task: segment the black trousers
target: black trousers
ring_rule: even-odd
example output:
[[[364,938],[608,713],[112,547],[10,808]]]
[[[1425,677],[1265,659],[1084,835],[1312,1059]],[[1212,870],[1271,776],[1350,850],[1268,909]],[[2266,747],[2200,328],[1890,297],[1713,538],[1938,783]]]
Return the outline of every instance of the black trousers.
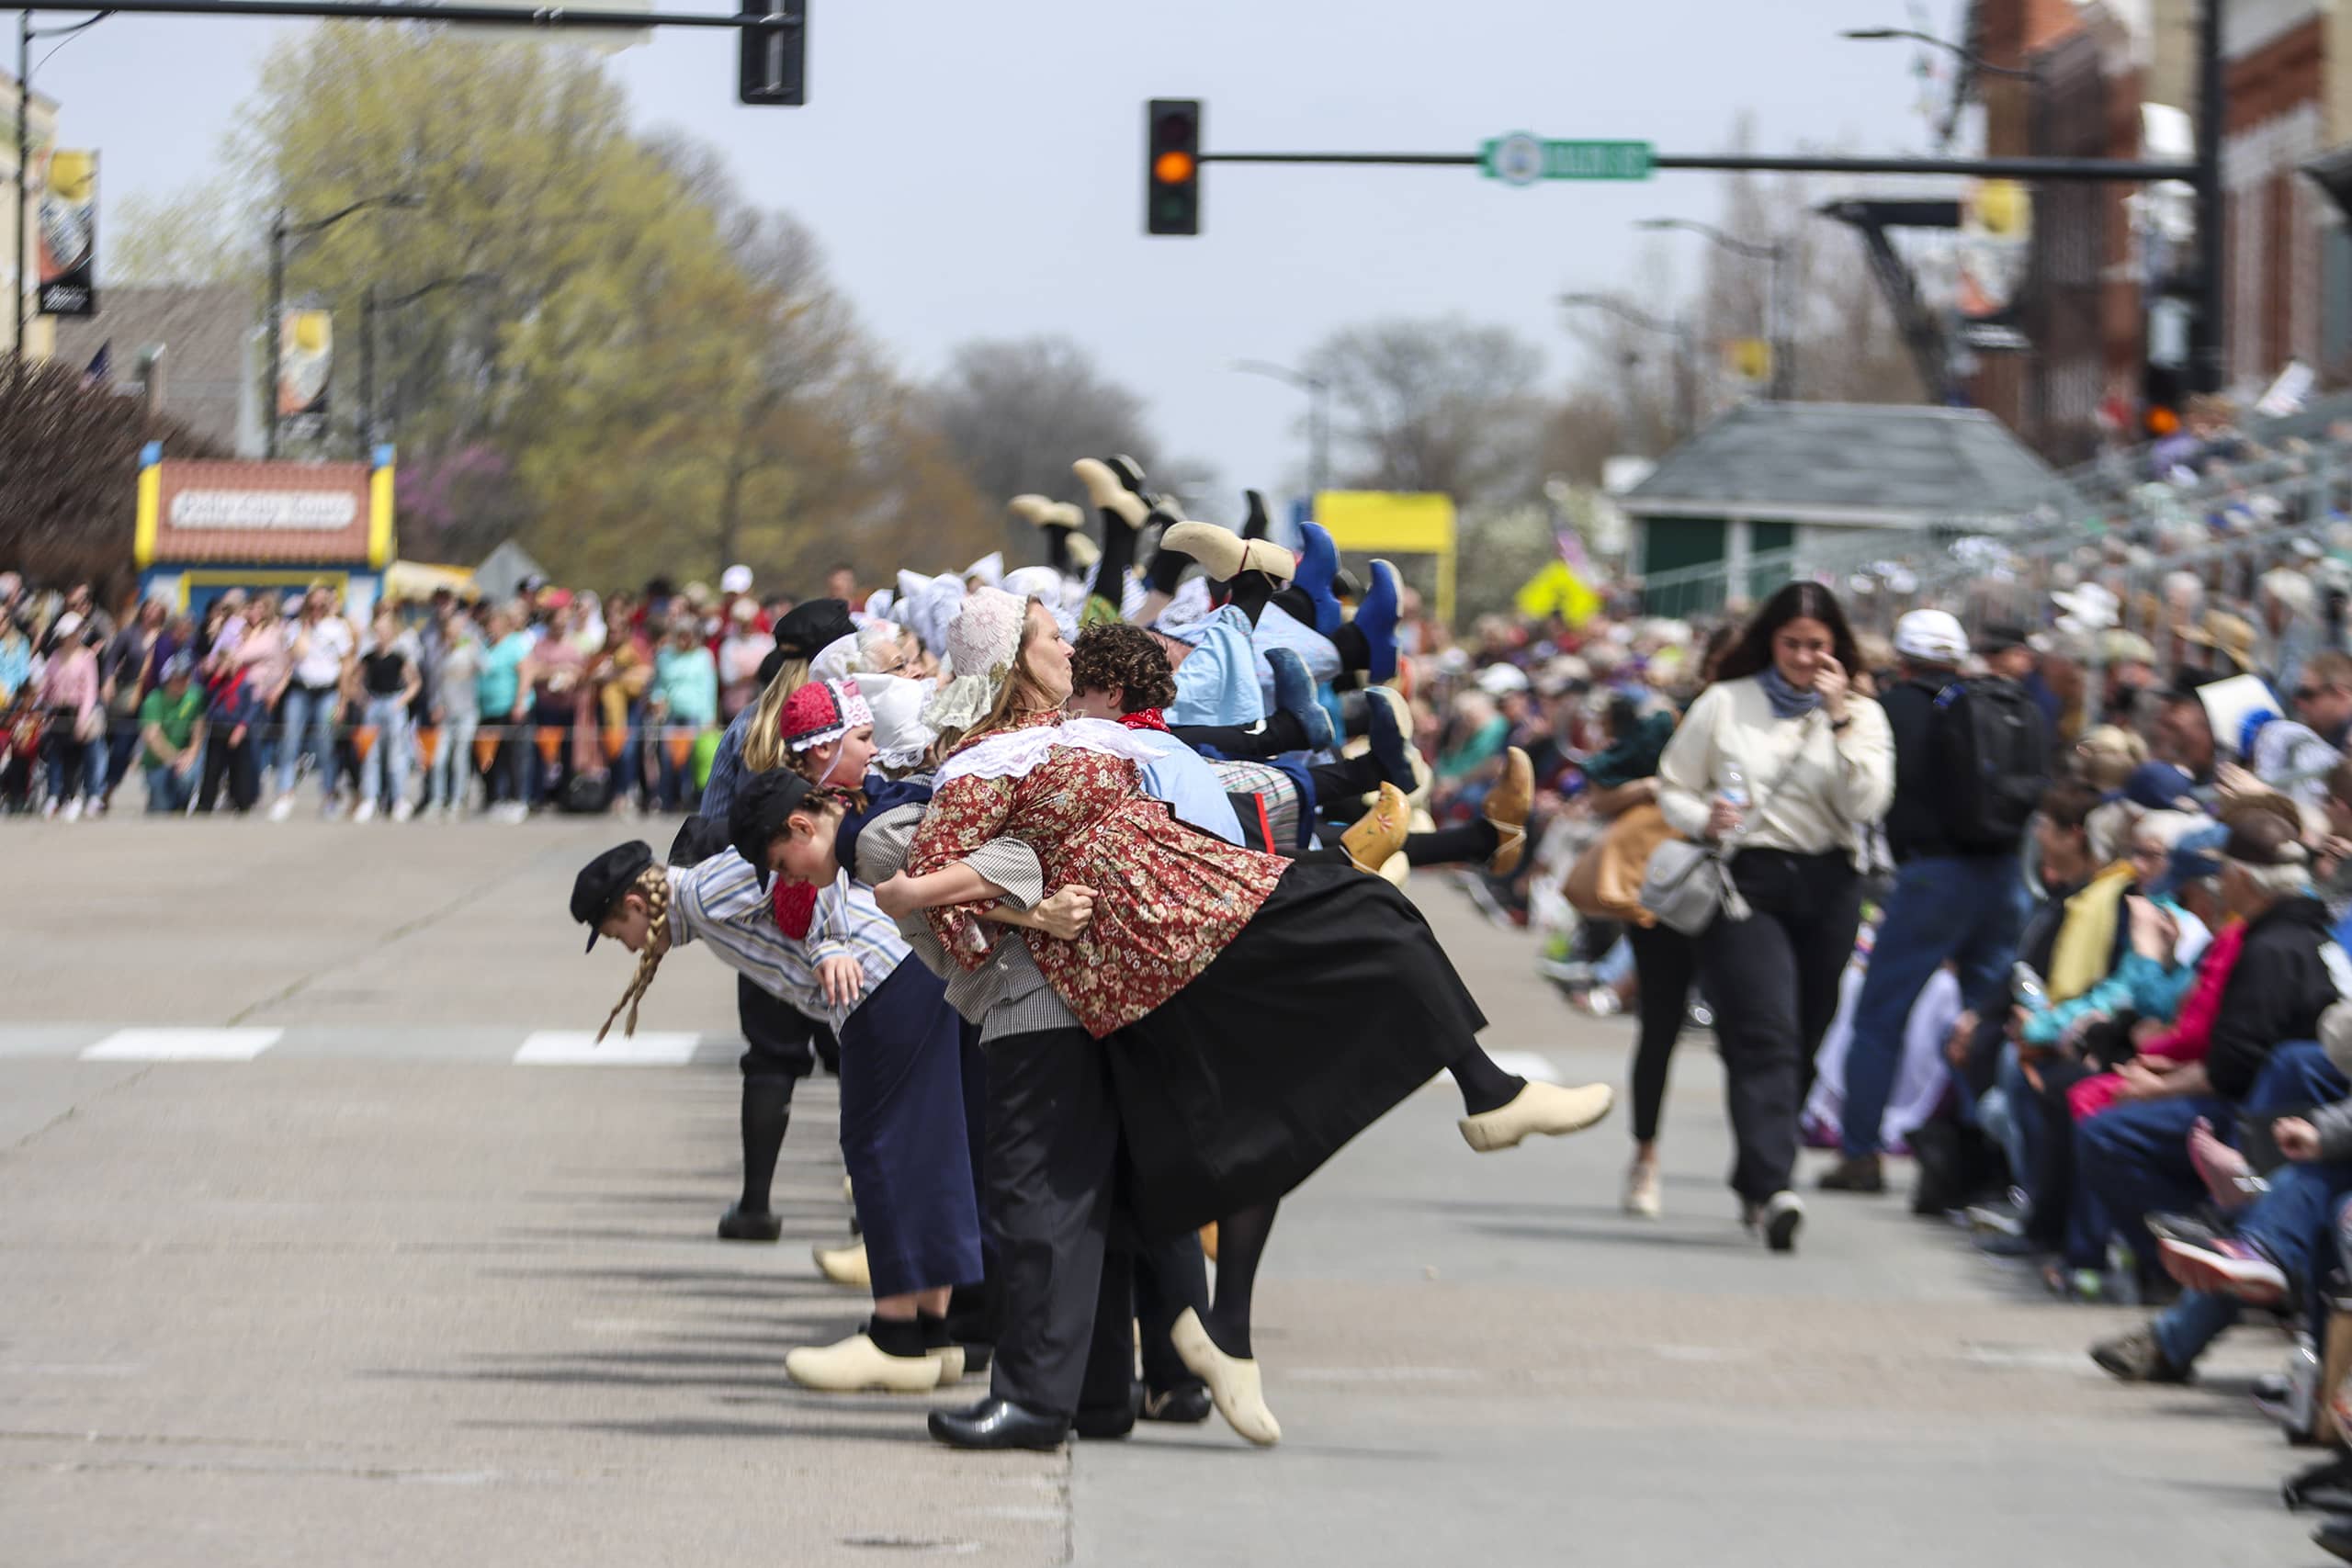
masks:
[[[249,726],[245,740],[231,746],[227,732],[232,727],[222,722],[208,736],[197,807],[201,813],[215,810],[224,779],[228,784],[229,803],[236,811],[250,811],[258,801],[260,787],[256,734]]]
[[[1727,1108],[1737,1150],[1729,1185],[1747,1201],[1759,1203],[1790,1186],[1798,1145],[1797,1120],[1810,1062],[1836,1012],[1841,976],[1852,953],[1861,899],[1860,879],[1844,851],[1811,856],[1753,849],[1734,857],[1733,877],[1752,909],[1745,921],[1720,916],[1697,940],[1707,994],[1716,1000],[1717,1032],[1727,1080]]]
[[[1101,1043],[1075,1026],[997,1039],[986,1045],[988,1104],[982,1205],[996,1243],[997,1270],[1001,1288],[1002,1324],[991,1371],[991,1393],[1033,1409],[1070,1416],[1080,1408],[1103,1301],[1106,1248],[1114,1217],[1120,1122]],[[1126,1269],[1110,1269],[1117,1299],[1106,1304],[1124,1327],[1129,1286]],[[1096,1376],[1107,1377],[1107,1359]]]
[[[1196,1235],[1189,1234],[1152,1243],[1136,1242],[1130,1229],[1115,1236],[1106,1254],[1098,1290],[1095,1322],[1080,1392],[1080,1409],[1121,1411],[1131,1406],[1139,1343],[1143,1381],[1157,1394],[1198,1381],[1180,1359],[1172,1344],[1173,1324],[1187,1307],[1204,1312],[1207,1294],[1205,1265]]]
[[[749,1047],[738,1062],[744,1077],[802,1077],[815,1071],[813,1032],[820,1026],[745,976],[738,976],[739,1023]]]
[[[1689,992],[1697,974],[1699,951],[1696,940],[1665,926],[1627,925],[1623,928],[1633,953],[1638,987],[1638,1034],[1630,1073],[1633,1099],[1632,1136],[1637,1144],[1649,1144],[1657,1139],[1672,1055],[1687,1017]]]

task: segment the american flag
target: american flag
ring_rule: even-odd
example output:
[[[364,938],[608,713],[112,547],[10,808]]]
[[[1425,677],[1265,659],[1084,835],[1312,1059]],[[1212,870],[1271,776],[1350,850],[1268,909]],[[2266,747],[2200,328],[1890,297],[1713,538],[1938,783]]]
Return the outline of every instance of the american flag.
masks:
[[[85,369],[82,383],[85,389],[99,388],[107,384],[111,378],[111,344],[109,340],[103,344]]]

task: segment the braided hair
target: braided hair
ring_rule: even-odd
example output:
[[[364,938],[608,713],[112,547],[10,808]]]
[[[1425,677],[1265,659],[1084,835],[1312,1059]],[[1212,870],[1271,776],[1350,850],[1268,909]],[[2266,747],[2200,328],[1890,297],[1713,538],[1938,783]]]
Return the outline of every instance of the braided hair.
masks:
[[[625,1007],[628,1010],[624,1037],[633,1037],[638,1020],[639,1005],[650,986],[668,945],[668,919],[671,890],[667,869],[657,862],[641,872],[629,891],[642,895],[650,908],[650,922],[633,977],[595,1037],[601,1044]]]

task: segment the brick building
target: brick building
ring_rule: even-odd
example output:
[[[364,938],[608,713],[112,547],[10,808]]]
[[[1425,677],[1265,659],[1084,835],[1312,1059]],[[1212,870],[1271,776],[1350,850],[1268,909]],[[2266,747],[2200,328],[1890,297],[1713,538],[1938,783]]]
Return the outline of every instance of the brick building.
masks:
[[[2352,232],[2340,208],[2302,171],[2305,164],[2352,142],[2352,4],[2345,0],[2232,0],[2224,17],[2228,101],[2223,146],[2227,308],[2225,336],[2228,375],[2233,383],[2267,380],[2291,356],[2313,364],[2332,381],[2352,376]]]

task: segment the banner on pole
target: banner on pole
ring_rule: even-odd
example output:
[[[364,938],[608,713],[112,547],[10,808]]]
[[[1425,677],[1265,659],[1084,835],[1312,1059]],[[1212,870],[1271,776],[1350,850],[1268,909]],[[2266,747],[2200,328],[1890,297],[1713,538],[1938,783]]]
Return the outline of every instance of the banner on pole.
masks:
[[[97,154],[93,151],[51,151],[38,201],[38,265],[37,311],[44,316],[88,317],[96,314],[95,270]]]
[[[332,315],[324,310],[288,309],[281,317],[279,360],[277,369],[276,413],[290,434],[315,435],[324,432],[333,365]]]

